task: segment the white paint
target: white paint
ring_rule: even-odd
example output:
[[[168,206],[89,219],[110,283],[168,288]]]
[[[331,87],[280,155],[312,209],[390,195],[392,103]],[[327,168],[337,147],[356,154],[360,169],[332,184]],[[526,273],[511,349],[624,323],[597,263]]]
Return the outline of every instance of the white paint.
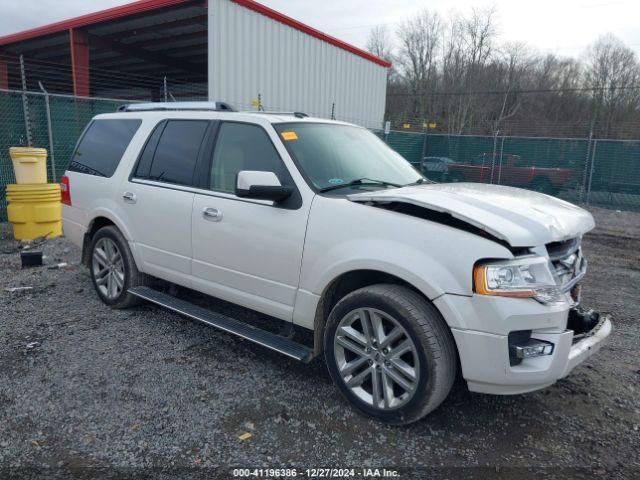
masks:
[[[505,186],[470,183],[454,183],[452,184],[433,184],[397,189],[350,195],[351,201],[364,202],[374,201],[385,202],[400,202],[413,204],[437,211],[449,213],[455,217],[487,231],[496,237],[504,240],[514,247],[532,247],[555,241],[560,241],[580,236],[594,228],[595,224],[592,215],[587,211],[568,202],[541,193]]]
[[[245,171],[247,170],[238,172],[237,179],[237,190],[250,190],[251,187],[256,186],[282,186],[277,176],[273,172],[255,171]]]
[[[314,116],[330,118],[335,105],[335,118],[372,128],[382,128],[385,105],[387,68],[227,0],[210,0],[209,5],[209,99],[230,102],[239,110],[256,110],[252,103],[260,97],[264,109],[271,111],[301,111]]]
[[[304,180],[272,125],[283,121],[316,122],[324,120],[280,115],[202,111],[157,111],[105,114],[97,118],[139,118],[143,121],[111,179],[68,171],[72,205],[63,207],[64,231],[76,245],[97,216],[111,219],[129,242],[137,265],[143,272],[311,329],[322,294],[339,275],[357,270],[374,270],[396,276],[414,287],[436,306],[454,335],[464,376],[473,391],[498,394],[524,393],[551,385],[598,349],[612,330],[608,320],[594,335],[572,345],[572,332],[565,327],[570,304],[543,305],[532,299],[481,296],[473,293],[472,268],[479,259],[513,259],[513,253],[498,242],[446,225],[367,204],[362,202],[399,201],[448,212],[488,229],[513,244],[532,246],[537,255],[546,256],[545,242],[579,236],[594,226],[591,216],[579,208],[547,196],[517,189],[469,184],[396,188],[351,196],[317,195]],[[298,190],[303,204],[296,211],[237,197],[233,194],[153,182],[133,183],[128,178],[152,128],[160,121],[167,118],[231,120],[256,124],[267,132]],[[535,338],[555,343],[553,355],[526,359],[519,365],[509,366],[507,341],[510,330],[532,330]],[[207,221],[202,214],[207,207],[225,213],[218,222]],[[136,195],[136,203],[127,202],[121,195],[128,190]]]

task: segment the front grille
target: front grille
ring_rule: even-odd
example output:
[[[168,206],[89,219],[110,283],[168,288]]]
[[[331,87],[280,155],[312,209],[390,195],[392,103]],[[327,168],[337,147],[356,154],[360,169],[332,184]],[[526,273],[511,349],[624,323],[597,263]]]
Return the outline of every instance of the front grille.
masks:
[[[553,242],[546,245],[547,251],[550,258],[552,262],[568,256],[580,249],[580,238],[575,238],[560,242]]]
[[[586,271],[586,261],[582,254],[580,239],[576,238],[567,241],[550,243],[546,245],[550,260],[553,266],[557,284],[566,292],[571,292],[575,302],[578,302],[578,293],[574,296],[572,290],[577,289],[577,284],[584,275]]]

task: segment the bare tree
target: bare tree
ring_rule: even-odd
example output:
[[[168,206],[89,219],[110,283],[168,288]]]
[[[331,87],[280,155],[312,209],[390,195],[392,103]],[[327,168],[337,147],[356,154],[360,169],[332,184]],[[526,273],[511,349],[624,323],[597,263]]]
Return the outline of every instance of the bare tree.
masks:
[[[468,63],[468,56],[466,48],[465,31],[466,20],[461,16],[454,14],[449,17],[448,23],[443,35],[441,82],[442,88],[450,92],[466,92],[470,87],[467,73]],[[460,133],[465,127],[469,118],[470,104],[464,100],[462,95],[450,95],[440,99],[442,120],[446,122],[450,133]]]
[[[470,17],[464,20],[463,26],[464,40],[466,47],[466,53],[470,67],[470,73],[474,75],[476,69],[480,68],[488,62],[493,54],[497,31],[495,24],[496,8],[484,9],[476,9],[474,8]]]
[[[473,122],[477,120],[480,113],[485,112],[487,107],[487,96],[472,96],[470,92],[486,89],[491,89],[493,84],[488,75],[489,71],[488,67],[494,55],[497,32],[495,25],[496,9],[473,9],[470,16],[452,15],[449,21],[443,54],[443,68],[442,72],[443,84],[452,90],[461,93],[456,96],[450,96],[445,109],[449,131],[453,133],[460,133]]]
[[[515,116],[523,105],[525,97],[520,90],[526,88],[529,78],[529,73],[533,68],[535,60],[530,54],[525,44],[518,42],[516,43],[506,44],[503,48],[502,58],[497,61],[495,66],[496,80],[494,83],[498,97],[498,108],[493,117],[491,126],[494,133],[499,131],[501,123]]]
[[[533,68],[529,73],[531,90],[536,93],[529,94],[526,111],[520,113],[520,118],[523,122],[528,121],[535,125],[536,131],[546,135],[558,134],[571,135],[589,118],[590,112],[588,102],[582,91],[582,64],[574,58],[561,58],[552,54],[534,58],[535,63]]]
[[[392,62],[393,56],[392,48],[393,49],[392,41],[388,29],[383,25],[379,25],[372,28],[369,33],[365,47],[367,51],[379,57]]]
[[[365,47],[365,49],[376,56],[388,61],[392,64],[387,73],[387,79],[389,84],[394,83],[398,81],[397,72],[395,65],[396,60],[393,51],[393,41],[387,28],[383,25],[379,25],[372,28],[369,33]]]
[[[625,45],[613,35],[609,34],[597,40],[588,50],[586,56],[584,81],[588,88],[594,89],[592,93],[594,119],[599,122],[604,134],[609,134],[615,123],[640,108],[640,91],[637,87],[640,83],[640,66],[634,51]]]
[[[442,21],[438,14],[424,10],[416,16],[401,23],[397,30],[399,42],[398,62],[401,74],[405,80],[410,91],[414,97],[412,108],[412,114],[415,118],[424,116],[426,110],[425,93],[436,87],[438,56],[438,47],[441,40]]]
[[[593,44],[581,59],[559,57],[553,54],[541,55],[521,43],[499,43],[495,9],[481,10],[473,9],[467,14],[454,14],[444,20],[436,13],[424,10],[400,23],[394,39],[382,26],[371,31],[368,47],[372,51],[386,58],[393,57],[398,73],[388,79],[387,118],[398,123],[420,124],[425,120],[436,122],[439,130],[455,134],[467,133],[490,134],[499,130],[502,134],[586,135],[595,121],[600,136],[636,139],[640,133],[640,63],[633,51],[612,35],[603,37]]]

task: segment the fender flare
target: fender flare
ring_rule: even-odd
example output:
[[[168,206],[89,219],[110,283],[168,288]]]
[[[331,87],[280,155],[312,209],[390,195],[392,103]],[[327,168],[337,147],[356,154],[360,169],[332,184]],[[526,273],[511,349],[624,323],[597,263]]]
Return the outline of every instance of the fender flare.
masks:
[[[442,295],[446,292],[428,280],[397,264],[382,260],[369,260],[363,261],[352,260],[332,266],[332,268],[323,273],[321,280],[317,283],[320,287],[315,289],[317,294],[322,296],[335,281],[342,276],[351,272],[367,270],[389,275],[396,277],[410,285],[423,294],[427,299],[432,300]]]
[[[97,218],[105,218],[114,224],[120,231],[127,241],[137,267],[141,272],[143,271],[142,266],[142,258],[132,239],[132,235],[125,225],[114,212],[107,208],[99,207],[92,210],[87,217],[91,219],[88,223],[87,232],[89,232]],[[83,254],[83,260],[84,258],[84,252]]]

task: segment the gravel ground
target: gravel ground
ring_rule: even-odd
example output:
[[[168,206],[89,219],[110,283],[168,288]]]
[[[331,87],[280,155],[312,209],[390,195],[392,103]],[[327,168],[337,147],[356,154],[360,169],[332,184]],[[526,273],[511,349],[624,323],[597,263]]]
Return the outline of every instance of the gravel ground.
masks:
[[[79,251],[63,238],[44,243],[45,267],[21,270],[6,224],[0,231],[0,351],[0,477],[121,476],[231,478],[231,467],[400,467],[401,478],[445,477],[450,478],[539,478],[537,471],[554,478],[590,478],[593,474],[617,478],[640,478],[640,364],[639,360],[640,332],[635,323],[640,302],[640,214],[594,210],[599,227],[585,238],[584,247],[591,268],[583,290],[583,303],[613,316],[615,330],[604,348],[565,379],[539,393],[502,397],[469,393],[460,381],[442,407],[423,420],[408,427],[390,427],[359,416],[346,404],[332,384],[321,359],[305,365],[148,305],[125,311],[109,310],[94,294],[87,270],[79,264]],[[211,301],[212,309],[260,322],[259,315],[222,302]],[[34,289],[10,293],[6,288],[30,285]],[[56,270],[47,267],[66,261],[69,266]],[[247,431],[252,436],[244,441],[238,437]]]

